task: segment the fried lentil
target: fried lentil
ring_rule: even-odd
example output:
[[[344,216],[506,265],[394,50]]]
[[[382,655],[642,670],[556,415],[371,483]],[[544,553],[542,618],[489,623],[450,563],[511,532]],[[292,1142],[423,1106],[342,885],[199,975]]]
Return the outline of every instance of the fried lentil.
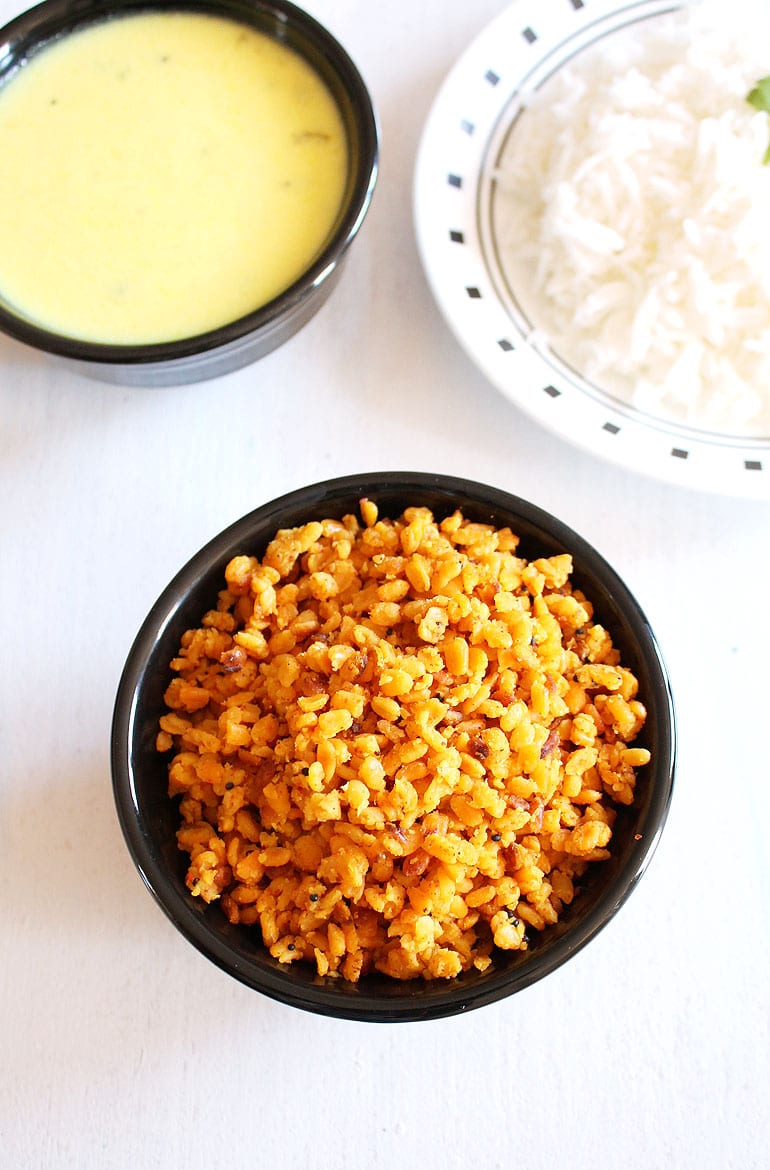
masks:
[[[487,969],[496,949],[526,950],[529,932],[552,925],[575,896],[587,867],[608,858],[617,806],[633,802],[636,772],[651,759],[647,748],[630,746],[646,722],[637,684],[586,597],[571,584],[572,560],[567,554],[527,561],[517,555],[518,537],[509,529],[471,522],[458,511],[438,522],[425,507],[407,508],[398,520],[380,519],[375,502],[362,499],[359,513],[279,531],[261,559],[243,554],[230,560],[216,607],[181,639],[157,739],[158,751],[170,752],[169,793],[180,800],[179,847],[191,857],[186,881],[192,895],[220,905],[230,922],[259,928],[266,947],[282,963],[309,961],[322,974],[355,981],[375,969],[395,978],[450,978],[469,968]]]

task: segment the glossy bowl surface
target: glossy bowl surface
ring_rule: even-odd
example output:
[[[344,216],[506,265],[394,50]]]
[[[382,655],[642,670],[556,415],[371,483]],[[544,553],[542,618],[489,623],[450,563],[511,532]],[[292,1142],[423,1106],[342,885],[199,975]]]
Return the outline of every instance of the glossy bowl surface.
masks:
[[[55,40],[95,22],[136,12],[195,10],[247,24],[285,44],[305,59],[323,79],[338,104],[347,135],[349,161],[347,186],[337,221],[323,250],[298,280],[266,305],[237,320],[203,334],[163,343],[140,345],[110,345],[84,341],[51,332],[18,315],[0,298],[0,331],[69,364],[88,376],[118,384],[160,386],[205,380],[249,364],[276,348],[298,331],[320,308],[337,282],[348,249],[364,221],[376,184],[379,155],[379,128],[369,92],[354,63],[336,39],[305,11],[284,0],[125,0],[45,0],[0,29],[0,87],[12,80],[15,73],[33,56]]]
[[[424,1020],[464,1012],[515,993],[547,975],[579,951],[614,915],[642,877],[663,829],[672,792],[675,756],[675,716],[667,673],[656,639],[639,605],[608,563],[575,532],[537,506],[492,487],[441,475],[395,472],[349,476],[302,488],[256,509],[225,530],[193,557],[168,586],[147,617],[131,649],[118,690],[112,732],[112,775],[117,810],[129,851],[149,890],[179,931],[208,958],[248,986],[285,1003],[329,1016],[384,1022]],[[612,857],[587,876],[580,895],[557,924],[534,936],[528,953],[495,953],[494,963],[485,973],[468,972],[451,981],[403,982],[370,975],[354,985],[274,961],[253,929],[231,925],[216,904],[208,906],[190,896],[184,884],[186,857],[176,848],[177,806],[167,795],[167,759],[154,749],[169,667],[184,630],[197,625],[204,612],[215,604],[227,563],[236,553],[261,554],[277,529],[356,511],[363,495],[376,501],[381,516],[397,517],[407,506],[426,505],[440,518],[460,508],[470,520],[511,527],[521,536],[520,552],[528,559],[570,551],[576,564],[572,579],[594,603],[597,617],[608,627],[628,666],[636,673],[649,718],[639,742],[652,748],[652,763],[639,772],[635,806],[620,810],[614,831]]]

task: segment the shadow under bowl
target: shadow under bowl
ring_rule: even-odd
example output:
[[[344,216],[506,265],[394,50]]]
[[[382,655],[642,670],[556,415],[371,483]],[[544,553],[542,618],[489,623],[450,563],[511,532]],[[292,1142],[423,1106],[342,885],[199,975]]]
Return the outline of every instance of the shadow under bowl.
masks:
[[[118,815],[130,853],[146,885],[179,931],[209,959],[246,985],[286,1004],[330,1016],[376,1022],[418,1021],[462,1013],[520,991],[555,970],[585,946],[622,906],[644,873],[662,832],[672,793],[675,757],[675,715],[667,672],[652,629],[634,597],[606,561],[574,531],[535,505],[495,488],[451,476],[394,472],[353,475],[302,488],[259,508],[237,521],[199,551],[171,582],[148,615],[130,652],[117,693],[112,732],[112,774]],[[168,665],[185,630],[198,626],[205,611],[212,607],[223,584],[225,565],[236,554],[261,555],[278,529],[355,512],[364,495],[377,503],[381,517],[397,518],[407,506],[428,506],[439,520],[460,508],[468,520],[512,528],[521,538],[519,553],[528,559],[570,552],[574,561],[573,583],[595,604],[595,618],[609,630],[625,664],[635,673],[648,716],[639,744],[651,748],[652,762],[638,773],[635,804],[620,808],[614,828],[611,859],[590,868],[573,903],[565,909],[558,923],[532,935],[528,952],[494,952],[492,966],[484,972],[470,971],[451,980],[399,982],[380,975],[365,976],[356,984],[318,975],[308,966],[279,964],[263,946],[258,929],[231,925],[218,907],[191,897],[185,885],[187,858],[176,846],[177,803],[167,796],[167,758],[156,751],[155,741],[170,673]]]
[[[369,92],[354,63],[336,39],[315,19],[286,0],[203,0],[193,5],[182,0],[47,0],[17,17],[0,30],[0,90],[38,53],[57,40],[97,22],[134,13],[194,11],[243,23],[289,47],[307,62],[322,79],[338,106],[347,138],[348,168],[345,190],[338,215],[323,248],[300,278],[269,302],[235,321],[194,336],[153,344],[102,344],[52,332],[17,312],[0,294],[0,331],[95,379],[118,384],[156,387],[208,380],[247,365],[269,353],[298,332],[322,306],[339,278],[346,255],[366,216],[376,183],[379,158],[379,128]]]

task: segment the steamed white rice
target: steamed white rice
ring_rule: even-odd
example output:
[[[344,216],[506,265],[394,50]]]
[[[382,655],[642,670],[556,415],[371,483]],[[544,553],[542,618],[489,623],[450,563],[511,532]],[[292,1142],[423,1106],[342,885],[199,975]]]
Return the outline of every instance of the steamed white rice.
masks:
[[[553,351],[591,380],[644,410],[698,426],[737,433],[770,434],[770,167],[762,164],[770,133],[770,120],[747,103],[746,94],[770,70],[770,0],[742,23],[730,5],[717,5],[650,19],[589,49],[549,80],[520,117],[502,159],[495,208],[495,229],[509,276],[535,326],[546,335]]]

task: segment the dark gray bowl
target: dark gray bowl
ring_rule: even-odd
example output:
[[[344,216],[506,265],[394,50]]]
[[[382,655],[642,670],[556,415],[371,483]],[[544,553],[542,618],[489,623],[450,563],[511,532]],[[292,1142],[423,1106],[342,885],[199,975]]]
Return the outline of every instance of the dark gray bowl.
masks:
[[[213,962],[247,985],[285,1003],[330,1016],[381,1022],[424,1020],[463,1012],[517,992],[556,969],[589,942],[623,904],[645,871],[663,828],[672,792],[675,755],[675,717],[667,673],[652,630],[636,601],[606,561],[570,528],[532,504],[494,488],[448,476],[395,472],[355,475],[306,487],[258,508],[224,531],[194,556],[169,585],[147,617],[130,652],[117,694],[112,733],[112,773],[118,814],[128,848],[145,883],[178,930]],[[154,750],[159,718],[164,711],[163,694],[171,675],[167,665],[176,652],[181,634],[215,604],[227,562],[239,552],[260,555],[278,528],[353,512],[364,494],[377,502],[381,515],[397,516],[409,505],[426,505],[440,518],[460,507],[469,519],[510,527],[521,536],[520,553],[529,559],[569,551],[574,556],[573,582],[585,591],[637,679],[649,715],[640,743],[652,749],[652,763],[639,772],[635,805],[620,810],[613,832],[613,857],[587,875],[579,895],[557,924],[533,936],[529,952],[496,953],[492,967],[483,973],[469,972],[451,981],[401,983],[379,975],[365,977],[356,985],[318,976],[309,968],[281,966],[263,947],[258,930],[231,925],[216,905],[207,906],[189,895],[184,883],[187,861],[176,845],[177,805],[167,795],[167,761]]]
[[[377,177],[380,136],[370,95],[355,65],[335,38],[309,15],[286,0],[182,0],[46,0],[0,29],[0,86],[7,82],[25,62],[55,39],[94,22],[135,11],[192,9],[241,21],[287,44],[307,61],[324,80],[339,106],[348,139],[349,168],[346,191],[337,221],[322,253],[295,283],[263,307],[220,328],[188,338],[165,343],[142,345],[106,345],[77,340],[43,329],[19,315],[0,298],[0,331],[69,364],[88,376],[119,384],[159,386],[199,381],[215,377],[255,361],[289,339],[317,312],[336,284],[344,258],[367,213]]]

